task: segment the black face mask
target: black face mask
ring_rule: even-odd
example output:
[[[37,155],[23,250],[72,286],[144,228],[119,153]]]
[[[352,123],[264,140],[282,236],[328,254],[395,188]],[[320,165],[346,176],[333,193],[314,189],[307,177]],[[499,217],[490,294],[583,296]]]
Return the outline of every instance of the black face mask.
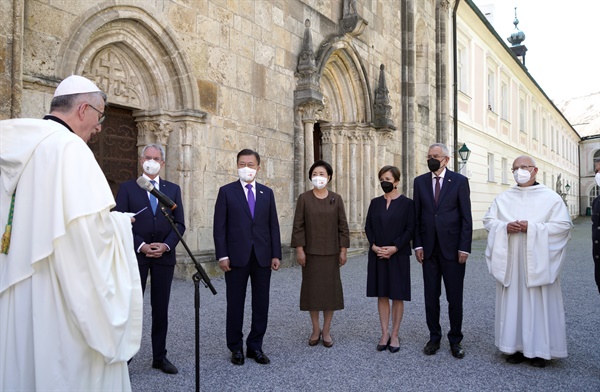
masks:
[[[388,193],[394,190],[394,185],[392,182],[386,181],[381,181],[380,183],[381,187],[384,192],[384,193]]]
[[[429,170],[432,172],[434,172],[440,169],[441,163],[440,161],[434,158],[430,158],[427,162]]]

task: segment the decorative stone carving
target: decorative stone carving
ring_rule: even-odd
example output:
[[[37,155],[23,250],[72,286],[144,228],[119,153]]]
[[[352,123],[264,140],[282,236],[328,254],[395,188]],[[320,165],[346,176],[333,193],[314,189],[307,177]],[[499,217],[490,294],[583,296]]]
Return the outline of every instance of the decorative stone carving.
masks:
[[[137,71],[129,62],[126,56],[121,55],[118,51],[110,47],[99,52],[86,67],[89,71],[85,71],[84,75],[95,81],[99,88],[107,94],[110,101],[116,103],[131,107],[139,108],[145,106],[141,98],[147,95],[142,86],[140,79],[137,75]]]
[[[325,95],[323,95],[323,108],[320,114],[320,120],[327,122],[331,122],[332,120],[332,115],[331,104],[329,98]]]
[[[368,22],[358,14],[356,7],[356,0],[344,0],[343,5],[343,17],[340,22],[340,26],[342,33],[350,35],[356,37],[361,35],[368,24]]]
[[[393,123],[391,116],[391,105],[389,105],[389,91],[386,84],[385,73],[384,71],[385,67],[382,63],[380,69],[379,81],[378,86],[375,90],[374,109],[374,126],[378,129],[388,129],[395,130],[396,128]]]
[[[301,117],[303,124],[308,122],[312,123],[316,123],[321,118],[321,114],[323,109],[323,104],[315,100],[306,102],[298,107],[299,113]]]
[[[295,75],[298,79],[297,88],[294,93],[295,102],[298,105],[308,101],[317,101],[322,103],[323,96],[322,96],[319,83],[320,76],[315,61],[315,54],[313,50],[312,35],[310,29],[310,20],[306,18],[305,25],[305,30],[303,38],[302,47],[299,57],[297,71]]]

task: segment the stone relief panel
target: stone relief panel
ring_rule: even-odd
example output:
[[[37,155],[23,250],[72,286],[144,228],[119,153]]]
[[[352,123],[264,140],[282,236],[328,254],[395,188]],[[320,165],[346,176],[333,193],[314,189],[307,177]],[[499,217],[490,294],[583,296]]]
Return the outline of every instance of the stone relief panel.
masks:
[[[113,47],[109,47],[98,52],[88,64],[85,76],[89,77],[94,79],[99,87],[110,97],[111,102],[134,108],[142,108],[146,106],[145,98],[147,95],[142,85],[138,70],[133,66],[128,58],[118,49]]]

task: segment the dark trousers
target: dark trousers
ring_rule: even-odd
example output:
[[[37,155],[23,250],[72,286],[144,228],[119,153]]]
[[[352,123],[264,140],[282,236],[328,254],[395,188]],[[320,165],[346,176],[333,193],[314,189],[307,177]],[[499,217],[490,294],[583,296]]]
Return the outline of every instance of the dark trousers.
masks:
[[[158,361],[162,361],[166,356],[166,338],[168,327],[168,309],[172,283],[174,272],[174,265],[163,265],[150,263],[138,264],[143,292],[145,292],[146,281],[149,272],[151,281],[151,292],[152,324],[151,335],[153,355],[153,360]]]
[[[231,267],[231,271],[225,273],[227,306],[226,335],[228,349],[232,351],[243,350],[243,322],[247,283],[250,277],[252,294],[252,316],[251,329],[246,341],[247,351],[262,350],[263,338],[267,328],[269,301],[269,292],[271,271],[270,266],[263,267],[259,265],[253,248],[249,263],[243,267]]]
[[[423,269],[426,316],[427,325],[430,332],[430,340],[436,342],[440,342],[442,336],[440,322],[440,308],[441,282],[443,277],[448,305],[448,309],[450,325],[450,330],[448,334],[448,339],[451,344],[459,343],[463,340],[462,327],[463,305],[463,288],[466,263],[461,265],[458,261],[458,253],[452,261],[444,258],[436,238],[435,244],[431,257],[425,259],[422,265]]]

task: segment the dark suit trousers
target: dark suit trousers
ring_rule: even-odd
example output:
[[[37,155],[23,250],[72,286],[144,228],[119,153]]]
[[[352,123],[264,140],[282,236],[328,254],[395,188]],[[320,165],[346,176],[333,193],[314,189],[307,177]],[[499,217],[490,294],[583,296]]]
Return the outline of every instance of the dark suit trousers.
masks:
[[[249,263],[243,267],[231,267],[231,271],[225,273],[227,305],[226,336],[228,348],[232,351],[243,350],[243,330],[244,309],[248,279],[251,279],[252,299],[252,316],[251,329],[246,341],[247,350],[253,351],[262,349],[263,338],[267,328],[269,301],[269,294],[271,270],[270,266],[262,267],[258,264],[254,249],[252,249]]]
[[[166,356],[166,338],[168,327],[168,309],[172,283],[174,272],[174,265],[162,265],[151,263],[138,264],[143,292],[145,292],[146,281],[149,271],[151,282],[151,292],[152,324],[151,335],[153,354],[153,360],[158,361],[162,361]]]
[[[466,264],[460,264],[458,261],[458,253],[454,260],[449,260],[444,257],[439,246],[438,241],[436,237],[434,248],[431,257],[424,260],[422,265],[423,269],[426,315],[426,319],[430,334],[430,340],[437,342],[441,341],[440,310],[441,282],[443,278],[448,304],[448,308],[450,324],[450,330],[448,334],[449,342],[452,344],[461,342],[463,335],[461,331],[462,327],[463,305],[463,287]]]

